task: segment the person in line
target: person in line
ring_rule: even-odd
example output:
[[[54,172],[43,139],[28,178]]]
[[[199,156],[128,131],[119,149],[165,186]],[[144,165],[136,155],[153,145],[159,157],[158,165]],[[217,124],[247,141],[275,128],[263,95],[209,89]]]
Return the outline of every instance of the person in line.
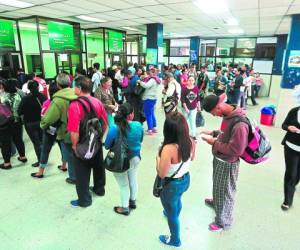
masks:
[[[157,173],[164,183],[160,196],[161,202],[164,209],[164,214],[167,218],[171,236],[163,235],[159,235],[159,240],[164,244],[177,247],[181,246],[179,217],[182,207],[181,198],[184,192],[188,190],[190,183],[189,167],[191,162],[195,156],[195,143],[189,136],[189,129],[186,120],[182,114],[178,112],[174,112],[166,117],[163,130],[164,140],[157,156]],[[175,176],[171,176],[178,171],[178,172]]]
[[[101,73],[99,69],[100,69],[100,64],[98,63],[94,63],[93,66],[93,70],[94,72],[91,80],[93,84],[92,94],[93,94],[97,91],[96,90],[100,84],[102,79],[103,79],[102,73]]]
[[[46,99],[44,95],[39,92],[38,87],[39,89],[39,83],[34,80],[28,82],[28,88],[31,92],[27,96],[23,97],[19,106],[18,113],[20,117],[23,116],[23,120],[26,131],[34,147],[35,153],[37,158],[37,162],[33,163],[31,167],[38,167],[40,162],[41,149],[42,139],[42,131],[40,127],[42,105]]]
[[[244,152],[248,143],[248,138],[249,128],[247,124],[243,122],[238,122],[232,128],[231,125],[237,117],[245,117],[245,113],[239,107],[230,105],[224,102],[225,94],[220,96],[212,95],[206,97],[203,102],[203,109],[214,116],[223,117],[223,131],[202,131],[201,134],[202,139],[212,146],[212,152],[214,157],[213,162],[213,199],[205,199],[205,203],[209,206],[214,209],[216,214],[215,221],[209,225],[209,231],[217,232],[228,229],[232,226],[233,220],[233,211],[235,200],[235,196],[240,162],[239,158]]]
[[[261,77],[259,72],[256,72],[255,79],[256,79],[255,92],[255,96],[257,99],[261,88],[263,84],[263,78]]]
[[[132,75],[135,75],[136,71],[136,69],[131,61],[130,63],[129,61],[128,66],[128,71],[131,71]]]
[[[63,157],[68,163],[68,172],[69,176],[65,181],[70,184],[75,184],[76,178],[74,168],[74,158],[70,139],[70,135],[67,131],[68,114],[67,113],[70,102],[77,99],[73,89],[69,87],[70,85],[70,81],[69,76],[63,73],[59,73],[56,79],[57,86],[59,90],[53,95],[53,99],[50,106],[41,120],[41,127],[43,130],[47,129],[51,126],[60,123],[60,125],[56,131],[56,139],[60,144]]]
[[[297,106],[290,110],[282,125],[282,129],[287,132],[282,142],[284,146],[285,167],[286,167],[284,178],[284,201],[281,206],[281,210],[285,211],[289,210],[293,203],[294,194],[296,189],[296,187],[300,180],[300,85],[298,85],[294,91],[293,95],[297,102]]]
[[[13,142],[17,149],[19,156],[17,159],[23,163],[27,163],[27,159],[25,155],[25,145],[23,139],[23,128],[21,118],[18,113],[19,106],[21,102],[21,97],[17,91],[17,87],[18,79],[8,79],[7,81],[3,81],[2,84],[4,91],[4,93],[1,98],[1,103],[7,105],[11,110],[13,116],[13,120],[9,126],[7,126],[0,131],[0,137],[2,144],[1,149],[4,162],[3,164],[0,164],[0,168],[6,170],[11,169],[12,167],[10,160],[11,157],[12,143]]]
[[[243,87],[243,83],[244,79],[243,77],[244,71],[240,68],[236,71],[235,76],[235,81],[232,83],[231,88],[231,96],[230,101],[231,99],[231,104],[233,104],[238,105],[240,101],[241,97],[241,90],[239,90]]]
[[[184,67],[182,70],[180,77],[180,83],[182,87],[185,87],[187,85],[188,77],[189,77],[187,68]]]
[[[164,108],[165,113],[167,114],[171,112],[177,111],[179,103],[179,101],[181,97],[181,88],[180,84],[176,81],[173,74],[169,72],[165,72],[164,75],[164,83],[165,87],[162,92],[163,96],[163,101],[162,101]],[[176,99],[177,103],[177,105],[173,107],[171,107],[169,103],[168,103],[170,99]],[[170,111],[168,107],[170,107],[172,108]]]
[[[197,80],[197,86],[199,90],[200,103],[202,103],[202,102],[206,95],[206,90],[209,83],[209,78],[207,74],[207,70],[206,66],[201,66],[200,71],[200,73]]]
[[[201,110],[199,94],[199,90],[197,86],[194,85],[195,81],[193,76],[189,76],[188,83],[186,87],[182,89],[181,100],[183,109],[183,113],[188,123],[190,134],[195,141],[196,139],[196,118],[197,112]]]
[[[190,77],[190,76],[194,77],[194,80],[197,81],[198,75],[196,68],[196,65],[195,64],[191,64],[190,68],[188,72],[188,76]]]
[[[120,173],[114,173],[115,178],[119,186],[120,190],[121,202],[121,206],[114,207],[114,211],[119,214],[125,215],[129,215],[131,209],[136,209],[136,201],[138,189],[137,176],[138,166],[141,159],[141,146],[143,139],[143,129],[141,123],[133,120],[134,114],[132,106],[128,103],[123,103],[119,108],[114,119],[115,119],[115,124],[110,128],[107,136],[105,142],[105,148],[109,150],[113,146],[114,142],[118,136],[124,137],[128,145],[129,153],[128,157],[130,160],[130,167],[127,171]]]
[[[216,71],[215,84],[214,89],[214,93],[218,96],[223,94],[224,92],[225,94],[226,89],[227,81],[224,76],[223,77],[222,71],[223,70],[219,69]]]
[[[95,93],[95,97],[102,102],[104,106],[108,116],[108,123],[109,127],[113,125],[114,123],[113,113],[117,110],[118,106],[118,105],[111,90],[112,84],[112,80],[110,77],[106,77],[101,80],[101,84],[97,89]]]
[[[87,160],[83,160],[79,158],[74,153],[74,161],[76,177],[76,188],[78,199],[70,201],[72,206],[88,207],[92,204],[92,200],[89,187],[91,171],[93,168],[93,177],[94,185],[91,189],[97,196],[105,196],[105,170],[103,164],[103,152],[101,146],[94,158]],[[103,134],[101,135],[101,139],[106,130],[108,122],[107,119],[107,115],[103,105],[98,99],[91,96],[92,85],[89,79],[83,76],[80,76],[75,79],[75,94],[79,97],[87,97],[90,103],[83,99],[82,99],[87,110],[91,111],[91,104],[101,122]],[[68,120],[67,129],[71,136],[72,148],[73,152],[76,152],[76,148],[80,138],[80,121],[86,116],[85,109],[79,101],[72,101],[68,109]]]
[[[142,98],[143,99],[144,107],[144,111],[146,118],[148,129],[146,133],[148,135],[153,135],[153,133],[157,133],[157,129],[156,126],[157,126],[155,114],[155,107],[157,100],[157,89],[160,83],[157,78],[155,68],[152,68],[148,70],[149,77],[147,77],[147,81],[146,82],[146,78],[142,80],[144,81],[138,80],[137,83],[139,83],[144,89],[145,87],[145,91]]]

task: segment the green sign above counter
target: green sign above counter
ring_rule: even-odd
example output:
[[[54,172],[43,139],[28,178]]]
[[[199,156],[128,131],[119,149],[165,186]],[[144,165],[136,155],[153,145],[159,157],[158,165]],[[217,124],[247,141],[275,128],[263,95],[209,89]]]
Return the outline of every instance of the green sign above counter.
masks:
[[[53,50],[73,50],[75,47],[73,26],[69,24],[49,21],[48,24],[49,41],[50,49]]]
[[[109,52],[123,52],[123,33],[114,31],[110,31],[108,32],[109,46]]]
[[[12,21],[4,20],[0,20],[0,49],[15,49],[15,44],[13,27],[13,23]]]

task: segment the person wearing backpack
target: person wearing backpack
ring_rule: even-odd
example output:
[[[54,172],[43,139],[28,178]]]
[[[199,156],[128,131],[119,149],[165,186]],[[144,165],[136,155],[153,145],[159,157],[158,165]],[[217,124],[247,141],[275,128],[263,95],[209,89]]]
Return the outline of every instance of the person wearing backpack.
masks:
[[[61,147],[61,151],[64,159],[68,162],[68,172],[69,176],[65,181],[70,184],[75,184],[76,178],[74,168],[74,158],[72,150],[72,146],[69,134],[66,129],[68,121],[68,108],[71,101],[77,99],[77,97],[74,92],[74,89],[70,88],[70,80],[69,76],[63,73],[59,73],[56,79],[57,86],[59,90],[54,94],[51,104],[43,117],[42,116],[40,127],[41,125],[42,130],[47,130],[51,126],[60,122],[60,126],[56,129],[56,138],[59,142]]]
[[[181,85],[175,80],[174,75],[170,72],[165,72],[164,75],[164,81],[165,87],[162,92],[163,96],[162,104],[164,108],[165,114],[167,114],[171,112],[177,111],[180,98],[181,98]]]
[[[80,76],[75,79],[75,93],[78,97],[78,100],[72,101],[68,109],[68,122],[67,129],[71,136],[72,148],[74,155],[74,161],[76,177],[76,188],[78,199],[70,201],[72,206],[88,207],[92,204],[92,200],[89,187],[91,171],[93,168],[93,175],[94,185],[91,189],[97,196],[105,196],[105,171],[103,163],[102,138],[108,126],[107,115],[103,104],[96,98],[91,96],[92,84],[88,77]]]
[[[128,170],[119,173],[115,172],[114,175],[118,184],[120,189],[121,201],[121,206],[114,207],[114,211],[119,214],[125,215],[129,215],[131,209],[136,209],[136,201],[138,188],[137,177],[137,172],[139,163],[141,159],[141,153],[140,155],[142,140],[143,142],[143,129],[141,123],[133,120],[134,116],[134,112],[132,107],[129,103],[125,103],[120,106],[114,118],[115,120],[115,125],[111,126],[104,144],[106,149],[110,149],[115,145],[113,144],[117,141],[117,137],[122,137],[122,138],[128,146],[128,157],[130,161],[130,165]]]
[[[23,120],[26,131],[34,147],[37,159],[36,163],[32,164],[33,167],[37,167],[39,166],[41,150],[42,138],[42,131],[40,127],[41,115],[42,103],[47,100],[44,95],[40,93],[38,89],[39,83],[33,80],[28,82],[28,89],[30,90],[30,94],[22,98],[21,102],[19,106],[18,111],[19,116],[23,116]]]
[[[238,175],[239,171],[240,157],[245,151],[248,144],[249,126],[244,122],[236,122],[236,118],[245,119],[245,112],[239,107],[228,104],[224,102],[225,94],[220,96],[212,95],[205,97],[202,107],[205,111],[210,113],[214,116],[223,117],[223,131],[202,131],[201,134],[202,139],[212,146],[212,152],[214,157],[213,162],[213,199],[205,199],[205,204],[214,209],[216,213],[215,221],[209,225],[209,231],[218,232],[230,228],[233,222],[233,212]]]
[[[11,154],[11,143],[13,142],[15,145],[20,156],[17,159],[23,163],[27,162],[27,159],[25,155],[25,145],[23,139],[23,135],[22,130],[23,130],[21,118],[18,113],[18,109],[21,102],[21,97],[18,93],[16,87],[18,82],[17,79],[10,79],[2,82],[4,93],[1,99],[1,103],[7,106],[10,110],[12,114],[12,121],[8,124],[0,129],[0,137],[2,144],[1,149],[4,160],[4,164],[0,164],[0,168],[7,170],[13,168],[10,162]]]

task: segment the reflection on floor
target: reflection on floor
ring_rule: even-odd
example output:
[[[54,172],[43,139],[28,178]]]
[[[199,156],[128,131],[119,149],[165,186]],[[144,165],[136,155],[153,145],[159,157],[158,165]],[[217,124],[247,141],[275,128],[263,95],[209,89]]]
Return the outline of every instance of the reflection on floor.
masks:
[[[163,116],[159,106],[157,109],[160,133],[155,136],[145,136],[142,153],[142,161],[139,167],[139,188],[138,209],[132,212],[129,217],[120,216],[113,212],[113,206],[119,205],[119,195],[117,185],[111,173],[107,173],[106,195],[102,198],[93,197],[93,205],[85,209],[71,207],[68,202],[76,197],[75,187],[65,182],[66,174],[59,172],[56,166],[61,162],[57,145],[51,154],[50,163],[44,179],[38,180],[30,177],[30,173],[35,170],[30,166],[35,161],[33,148],[26,135],[26,149],[29,162],[25,165],[20,164],[15,157],[12,161],[13,169],[9,171],[0,171],[0,193],[1,201],[0,224],[0,249],[6,250],[21,249],[55,250],[66,249],[108,249],[117,250],[126,249],[131,250],[144,249],[149,250],[168,249],[159,243],[158,235],[162,233],[169,233],[167,223],[163,215],[160,201],[152,196],[152,186],[155,175],[155,157],[158,146],[162,139]],[[300,193],[296,192],[295,196],[294,207],[286,213],[281,211],[284,166],[283,149],[280,143],[284,133],[280,128],[262,127],[272,142],[273,147],[270,160],[262,165],[252,166],[242,163],[239,176],[235,212],[235,223],[231,230],[221,233],[212,233],[207,230],[208,224],[214,220],[214,213],[204,205],[204,198],[210,197],[212,188],[212,159],[210,147],[199,139],[197,147],[197,157],[191,168],[191,186],[183,198],[183,207],[180,219],[181,221],[182,249],[192,250],[209,249],[252,249],[300,249],[299,225],[300,211]],[[261,106],[273,101],[266,99],[259,99],[260,106],[253,107],[249,105],[248,110],[249,116],[259,119],[259,111]],[[205,113],[206,123],[206,128],[219,128],[220,120]]]

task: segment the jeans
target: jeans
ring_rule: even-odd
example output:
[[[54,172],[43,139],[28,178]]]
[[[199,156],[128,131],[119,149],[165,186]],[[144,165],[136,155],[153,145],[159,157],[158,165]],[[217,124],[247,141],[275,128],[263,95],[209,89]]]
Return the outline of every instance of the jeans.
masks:
[[[42,142],[41,150],[40,161],[40,166],[41,168],[45,168],[47,165],[50,152],[55,142],[56,136],[57,135],[51,135],[49,134],[45,131],[43,131]]]
[[[189,113],[186,112],[184,108],[183,110],[183,113],[188,123],[190,134],[192,137],[196,137],[196,121],[197,109],[189,110]]]
[[[255,96],[257,99],[261,86],[256,85],[255,88]]]
[[[129,199],[134,201],[135,200],[136,200],[138,189],[137,177],[137,173],[138,165],[140,161],[140,159],[137,155],[136,157],[133,157],[130,161],[130,167],[126,172],[120,173],[114,173],[115,178],[119,186],[120,190],[121,201],[121,205],[124,209],[129,207]]]
[[[40,127],[40,122],[38,121],[39,122],[25,123],[25,129],[30,139],[33,144],[36,156],[37,156],[37,161],[40,162],[41,149],[42,139],[42,133],[43,133]]]
[[[9,163],[10,162],[12,146],[11,146],[13,141],[16,147],[20,157],[24,157],[25,155],[25,147],[22,136],[23,132],[22,130],[22,126],[21,122],[12,123],[12,124],[6,128],[2,129],[0,132],[0,141],[2,142],[1,149],[2,155],[5,163]]]
[[[91,169],[93,169],[93,177],[94,185],[93,190],[96,194],[100,195],[104,195],[105,189],[106,178],[105,173],[105,169],[103,166],[103,153],[101,148],[99,152],[93,159],[84,161],[74,156],[74,163],[76,174],[77,179],[76,180],[76,189],[78,197],[78,204],[83,207],[91,206],[92,202],[92,199],[89,188]]]
[[[113,124],[114,126],[114,118],[112,114],[113,113],[107,113],[108,117],[108,125],[110,128]]]
[[[238,105],[240,97],[240,91],[238,88],[236,91],[235,89],[232,93],[231,91],[231,96],[230,101],[231,99],[231,104],[233,104]]]
[[[161,202],[165,212],[166,212],[169,227],[171,235],[171,241],[174,243],[179,243],[180,241],[180,228],[179,217],[181,210],[182,206],[181,199],[183,193],[189,188],[190,182],[190,177],[189,173],[188,173],[183,176],[181,180],[176,180],[176,179],[171,181],[165,186],[164,186],[160,196]]]
[[[70,143],[67,143],[62,140],[63,141],[60,141],[61,150],[63,158],[64,159],[67,161],[68,165],[68,170],[69,178],[75,181],[76,179],[76,177],[74,167],[74,158],[72,146]]]
[[[238,106],[240,106],[242,108],[246,108],[246,103],[245,92],[240,91],[238,101]]]
[[[156,121],[155,112],[155,108],[156,100],[146,99],[148,100],[144,100],[144,112],[146,117],[148,128],[148,130],[151,130],[157,126]]]

